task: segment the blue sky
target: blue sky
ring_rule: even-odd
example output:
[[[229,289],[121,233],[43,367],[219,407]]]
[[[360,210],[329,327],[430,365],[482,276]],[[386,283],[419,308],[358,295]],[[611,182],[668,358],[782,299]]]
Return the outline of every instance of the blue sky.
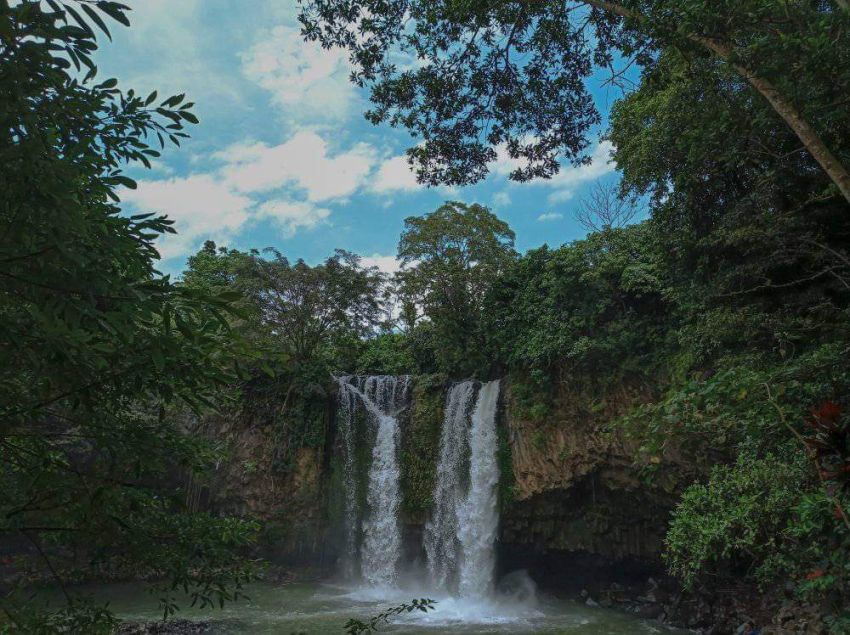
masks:
[[[354,252],[390,271],[404,218],[429,212],[447,199],[488,205],[515,230],[520,251],[546,243],[555,246],[579,238],[585,233],[573,217],[574,209],[596,180],[616,180],[609,144],[592,142],[593,163],[576,169],[566,165],[555,179],[522,184],[509,182],[510,159],[499,159],[487,180],[470,187],[429,189],[417,184],[402,155],[412,141],[405,131],[373,126],[362,118],[367,96],[347,82],[349,69],[345,54],[321,50],[299,38],[295,0],[125,0],[132,8],[130,29],[112,27],[114,42],[103,41],[97,59],[102,78],[118,77],[122,87],[147,94],[156,88],[161,95],[187,92],[201,121],[181,149],[168,149],[153,170],[133,171],[140,187],[121,193],[126,211],[161,211],[175,220],[178,235],[161,241],[162,270],[178,274],[188,257],[208,239],[239,249],[276,247],[288,256],[316,263],[340,247]],[[620,91],[599,84],[593,95],[604,114]]]

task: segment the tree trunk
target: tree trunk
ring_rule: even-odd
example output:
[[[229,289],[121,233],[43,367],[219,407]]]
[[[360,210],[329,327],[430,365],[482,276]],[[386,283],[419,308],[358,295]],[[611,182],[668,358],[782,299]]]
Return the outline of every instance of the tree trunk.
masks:
[[[812,126],[805,120],[797,107],[789,100],[770,82],[744,66],[731,62],[732,47],[710,38],[693,34],[686,37],[706,48],[731,65],[767,100],[775,111],[789,126],[798,137],[808,151],[838,188],[845,199],[850,203],[850,172],[830,150]],[[585,0],[586,4],[617,15],[642,20],[643,16],[617,3],[604,0]],[[850,5],[850,0],[836,0],[846,11]]]
[[[832,152],[814,129],[805,119],[793,103],[782,95],[772,83],[739,64],[731,63],[733,67],[763,96],[796,134],[806,148],[840,190],[845,199],[850,203],[850,173],[847,169]],[[725,61],[729,61],[732,52],[729,47],[708,38],[693,36],[693,40],[701,43]]]

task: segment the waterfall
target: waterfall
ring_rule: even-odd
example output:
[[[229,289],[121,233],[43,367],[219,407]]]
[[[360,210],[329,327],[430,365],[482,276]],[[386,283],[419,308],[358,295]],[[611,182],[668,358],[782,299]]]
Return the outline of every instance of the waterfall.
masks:
[[[345,545],[345,553],[343,559],[345,577],[349,579],[353,578],[357,559],[357,527],[358,517],[357,512],[358,490],[355,470],[354,443],[354,418],[356,410],[355,395],[353,391],[346,388],[351,377],[346,376],[338,378],[340,389],[338,395],[338,417],[343,438],[344,458],[343,478],[345,495],[344,506],[345,523],[344,527]]]
[[[497,490],[499,475],[495,419],[499,392],[499,380],[486,383],[481,389],[472,417],[472,425],[470,429],[470,462],[468,495],[459,510],[459,536],[463,557],[461,565],[459,590],[462,597],[487,596],[493,589],[495,564],[494,547],[498,525]]]
[[[398,414],[403,409],[410,383],[410,377],[372,376],[359,378],[343,377],[338,379],[340,386],[340,405],[347,408],[344,412],[347,423],[344,428],[346,451],[345,467],[346,477],[346,523],[351,523],[346,528],[346,547],[351,550],[349,555],[355,556],[355,538],[357,530],[357,480],[355,475],[353,426],[356,403],[361,403],[377,427],[368,477],[367,500],[367,516],[363,523],[364,539],[361,548],[360,559],[363,578],[372,586],[391,586],[396,577],[398,561],[401,554],[401,531],[398,518],[400,499],[400,471],[397,458],[399,439]]]
[[[497,490],[499,475],[497,456],[496,415],[500,384],[498,380],[483,384],[472,380],[454,384],[446,396],[431,514],[425,525],[423,537],[430,579],[439,589],[458,592],[462,598],[485,598],[493,593],[495,561],[494,548],[498,525]],[[363,580],[373,587],[391,588],[397,580],[402,544],[399,510],[401,497],[398,455],[400,440],[398,417],[409,401],[410,377],[377,376],[361,377],[338,377],[340,387],[338,413],[344,453],[345,514],[345,565],[351,576],[359,570]],[[364,438],[373,439],[366,488],[358,476],[358,445]],[[370,426],[367,430],[356,429],[364,414]],[[366,507],[360,511],[364,495]]]
[[[452,386],[447,396],[440,441],[440,452],[437,467],[432,513],[425,526],[424,541],[429,573],[434,583],[441,588],[447,588],[453,585],[459,559],[458,522],[457,510],[462,498],[465,486],[463,475],[464,461],[468,452],[468,427],[467,422],[475,386],[474,382],[466,381]]]
[[[440,451],[434,495],[434,508],[425,528],[424,543],[431,580],[441,588],[451,589],[456,585],[463,597],[485,596],[492,590],[494,571],[494,545],[498,523],[497,500],[498,469],[495,421],[500,382],[494,381],[483,385],[479,391],[470,422],[470,405],[475,394],[475,382],[468,381],[453,385],[447,397],[440,442]]]

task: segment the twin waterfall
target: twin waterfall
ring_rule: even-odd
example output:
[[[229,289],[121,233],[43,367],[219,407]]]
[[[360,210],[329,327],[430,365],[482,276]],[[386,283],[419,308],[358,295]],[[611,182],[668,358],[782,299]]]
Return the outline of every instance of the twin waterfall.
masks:
[[[432,509],[425,525],[423,545],[430,584],[441,590],[469,598],[488,596],[493,590],[495,565],[494,546],[498,525],[497,496],[498,478],[496,416],[500,382],[465,381],[453,385],[447,395],[441,431]],[[361,579],[370,586],[388,588],[396,586],[402,564],[402,533],[399,512],[401,498],[399,452],[402,434],[398,421],[410,404],[411,380],[409,376],[381,376],[359,377],[338,377],[340,387],[338,416],[344,458],[345,562],[347,578]],[[368,462],[368,476],[365,480],[358,475],[364,462]],[[371,446],[371,456],[356,449],[364,443]]]

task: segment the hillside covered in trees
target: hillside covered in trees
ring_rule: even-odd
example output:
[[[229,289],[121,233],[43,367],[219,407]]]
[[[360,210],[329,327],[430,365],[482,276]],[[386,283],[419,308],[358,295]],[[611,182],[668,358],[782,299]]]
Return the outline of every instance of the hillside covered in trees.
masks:
[[[601,120],[583,86],[592,69],[634,57],[640,83],[614,105],[605,131],[622,182],[617,192],[601,192],[583,211],[590,230],[584,239],[517,252],[513,229],[484,204],[454,201],[406,220],[397,246],[401,270],[390,276],[343,249],[314,265],[273,249],[239,250],[207,241],[176,278],[158,272],[157,238],[180,229],[156,212],[130,216],[122,212],[121,193],[136,186],[124,171],[173,149],[197,120],[185,96],[138,95],[98,76],[90,57],[99,39],[133,15],[115,1],[0,2],[0,218],[0,632],[109,632],[117,623],[108,606],[76,597],[73,582],[127,577],[153,580],[166,616],[191,602],[210,606],[239,599],[243,586],[262,574],[271,527],[253,514],[189,501],[192,483],[209,485],[232,448],[201,425],[204,420],[259,418],[268,429],[273,472],[292,474],[302,449],[330,447],[327,402],[333,402],[339,374],[434,376],[446,380],[508,378],[514,411],[542,430],[550,430],[565,385],[587,396],[587,413],[606,408],[605,395],[625,384],[641,394],[605,422],[605,434],[620,435],[636,447],[633,469],[650,489],[672,462],[684,466],[664,537],[663,567],[685,589],[709,589],[740,582],[764,594],[782,593],[818,607],[829,633],[850,632],[850,7],[840,0],[714,2],[634,0],[577,3],[401,0],[312,0],[301,7],[304,37],[350,50],[355,81],[372,92],[371,121],[409,129],[421,140],[408,154],[421,181],[461,186],[483,178],[499,147],[517,161],[517,181],[553,176],[560,160],[585,162],[589,131]],[[61,586],[64,602],[48,609],[28,597],[33,583]],[[423,62],[408,69],[392,62],[399,49]],[[646,204],[649,217],[635,222],[628,206]]]

